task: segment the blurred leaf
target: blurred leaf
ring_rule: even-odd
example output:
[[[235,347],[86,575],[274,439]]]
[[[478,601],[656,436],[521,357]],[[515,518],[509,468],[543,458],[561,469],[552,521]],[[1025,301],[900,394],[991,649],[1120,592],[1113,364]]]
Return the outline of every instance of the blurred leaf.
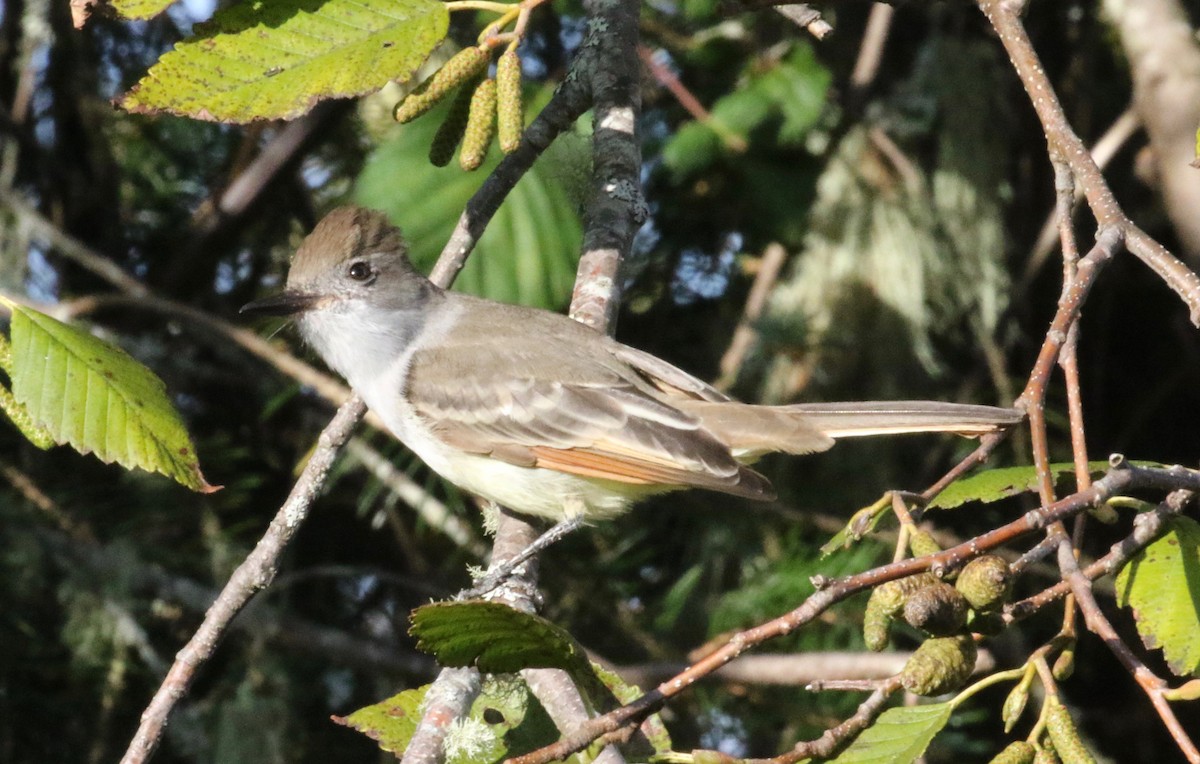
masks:
[[[682,125],[667,142],[664,147],[662,156],[665,166],[669,168],[677,178],[687,176],[711,164],[722,147],[720,136],[710,127],[700,122],[693,121]]]
[[[563,144],[552,156],[544,156],[525,174],[499,208],[455,283],[459,290],[499,301],[556,309],[566,303],[573,287],[582,230],[572,188],[577,165],[586,159],[586,145],[563,135],[554,145]],[[374,151],[357,181],[354,196],[359,203],[386,212],[404,231],[414,263],[428,271],[453,230],[464,207],[485,176],[500,161],[500,152],[493,148],[480,173],[466,174],[455,166],[436,168],[427,160],[428,149],[445,107],[397,130],[395,136]]]
[[[831,764],[910,764],[921,756],[937,733],[944,727],[950,718],[953,708],[952,703],[948,703],[891,708],[879,716],[875,723],[862,732]]]
[[[13,394],[35,421],[44,427],[58,444],[69,444],[81,453],[94,453],[102,461],[164,474],[195,491],[210,492],[216,490],[202,476],[195,451],[184,425],[166,395],[164,383],[152,372],[122,351],[83,331],[25,307],[13,305],[11,326]]]
[[[1162,649],[1168,664],[1177,675],[1200,675],[1200,523],[1185,517],[1174,517],[1168,523],[1170,530],[1129,561],[1122,569],[1117,578],[1118,603],[1132,608],[1139,633],[1148,649]]]
[[[660,611],[655,620],[655,625],[657,629],[667,630],[678,620],[706,570],[703,565],[698,564],[691,567],[679,577],[664,596],[660,605]]]
[[[719,99],[711,108],[711,122],[694,122],[683,125],[663,148],[663,162],[677,180],[712,163],[726,145],[735,146],[737,141],[749,137],[750,132],[774,117],[779,119],[777,139],[780,144],[798,144],[816,123],[822,113],[831,77],[829,71],[816,60],[813,50],[807,43],[797,43],[788,55],[763,72],[751,72],[745,85]]]
[[[816,591],[811,580],[817,573],[832,579],[869,569],[877,563],[881,550],[879,544],[871,543],[855,547],[843,554],[822,558],[816,550],[808,547],[791,550],[789,556],[780,560],[764,560],[746,575],[745,580],[739,587],[724,594],[712,609],[709,633],[715,635],[746,628],[791,611]],[[861,644],[858,619],[833,619],[822,632],[797,633],[772,644],[777,649],[848,649],[848,645]]]
[[[988,470],[954,482],[935,498],[929,505],[930,509],[952,509],[972,501],[990,503],[1022,493],[1035,491],[1037,487],[1037,471],[1032,465]],[[1049,468],[1056,483],[1065,476],[1073,475],[1075,466],[1071,463],[1051,463]],[[1088,466],[1092,476],[1102,475],[1110,466],[1107,461],[1092,461]],[[1147,461],[1129,462],[1137,466],[1160,467],[1159,463]]]
[[[781,64],[773,69],[758,83],[758,87],[779,107],[783,120],[779,128],[779,142],[783,144],[794,144],[802,141],[812,127],[816,124],[824,109],[828,90],[832,75],[816,57],[814,48],[809,44],[796,45]]]
[[[566,670],[574,676],[591,674],[590,665],[583,650],[564,629],[538,616],[521,612],[502,604],[479,601],[434,603],[420,607],[413,612],[411,633],[418,639],[418,649],[434,655],[444,666],[474,666],[488,673],[513,673],[525,668],[558,668]]]
[[[197,35],[175,45],[119,102],[125,110],[142,113],[164,112],[218,122],[243,123],[261,119],[291,119],[304,114],[322,99],[361,95],[378,89],[391,80],[408,78],[445,36],[449,22],[445,4],[432,0],[245,0],[217,12],[210,22],[196,27]]]
[[[132,19],[149,19],[165,11],[176,0],[112,0],[111,6],[121,18]]]

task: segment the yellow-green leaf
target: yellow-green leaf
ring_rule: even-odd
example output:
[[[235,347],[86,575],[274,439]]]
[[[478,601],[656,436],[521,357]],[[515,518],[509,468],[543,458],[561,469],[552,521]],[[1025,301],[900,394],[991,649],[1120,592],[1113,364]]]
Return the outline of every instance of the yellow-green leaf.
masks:
[[[929,508],[951,509],[973,501],[988,503],[1026,492],[1037,490],[1037,472],[1034,466],[1020,466],[987,470],[954,482],[930,502]],[[1053,463],[1048,466],[1055,481],[1074,473],[1073,463]],[[1094,461],[1087,464],[1092,476],[1103,474],[1110,466],[1107,461]],[[1147,461],[1131,461],[1134,466],[1163,466],[1159,463]]]
[[[869,727],[860,734],[831,764],[908,764],[923,755],[930,742],[949,720],[953,707],[949,702],[936,704],[893,708],[886,711]]]
[[[165,11],[176,0],[112,0],[111,6],[119,16],[129,19],[149,19]]]
[[[469,712],[448,733],[444,750],[446,764],[473,764],[496,761],[529,752],[552,742],[559,736],[554,724],[520,678],[513,676],[487,676]],[[429,685],[405,691],[385,700],[360,709],[344,717],[333,716],[333,721],[361,732],[377,742],[382,750],[397,754],[405,751],[424,713]],[[583,757],[570,757],[570,764],[581,764]]]
[[[210,22],[196,27],[197,35],[179,43],[174,50],[164,55],[119,103],[131,112],[151,113],[166,112],[212,121],[241,123],[262,119],[289,119],[302,115],[322,99],[355,96],[377,90],[390,80],[407,78],[447,34],[448,10],[439,0],[246,0],[216,13]]]
[[[119,349],[113,347],[86,332],[27,308],[13,305],[11,325],[12,361],[11,377],[14,396],[34,421],[46,429],[57,444],[68,444],[82,453],[93,453],[105,463],[115,462],[167,475],[191,489],[208,492],[215,489],[201,475],[193,443],[166,395],[163,382],[149,370]]]
[[[1200,676],[1200,523],[1185,517],[1177,517],[1169,520],[1170,530],[1132,559],[1121,570],[1117,579],[1118,603],[1133,609],[1139,633],[1148,649],[1161,648],[1169,666],[1179,676],[1191,675]]]

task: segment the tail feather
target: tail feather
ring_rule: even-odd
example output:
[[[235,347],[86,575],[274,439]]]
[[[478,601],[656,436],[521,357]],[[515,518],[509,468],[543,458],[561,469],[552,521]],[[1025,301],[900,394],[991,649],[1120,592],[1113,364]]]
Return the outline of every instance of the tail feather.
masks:
[[[813,453],[829,449],[837,438],[875,435],[932,432],[948,432],[966,436],[975,436],[1000,431],[1021,422],[1022,415],[1015,410],[981,405],[920,401],[826,403],[767,406],[728,402],[688,401],[675,403],[682,409],[698,417],[705,427],[727,445],[739,461],[750,461],[766,453],[779,452],[794,454]]]
[[[976,436],[1006,429],[1019,423],[1024,417],[1018,410],[990,406],[929,401],[885,401],[877,402],[824,403],[790,405],[778,408],[803,417],[811,425],[832,438],[927,432],[947,432],[965,436]]]

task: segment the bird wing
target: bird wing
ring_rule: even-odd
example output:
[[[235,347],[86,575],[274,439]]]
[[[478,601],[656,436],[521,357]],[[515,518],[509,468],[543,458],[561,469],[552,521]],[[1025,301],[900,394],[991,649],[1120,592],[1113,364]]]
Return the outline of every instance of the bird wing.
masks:
[[[737,462],[726,445],[704,427],[699,419],[658,398],[636,372],[609,351],[618,344],[604,341],[594,354],[571,352],[551,336],[530,344],[491,335],[488,341],[452,353],[436,348],[415,353],[407,378],[407,397],[430,430],[448,445],[522,466],[544,468],[586,477],[640,485],[694,486],[762,499],[773,497],[773,491],[764,477]]]

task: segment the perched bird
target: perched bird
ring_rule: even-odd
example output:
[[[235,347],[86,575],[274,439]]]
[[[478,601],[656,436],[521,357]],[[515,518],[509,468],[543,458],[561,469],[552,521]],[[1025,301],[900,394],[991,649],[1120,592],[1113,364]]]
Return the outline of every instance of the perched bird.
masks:
[[[245,305],[243,312],[296,316],[301,334],[333,370],[341,374],[394,435],[444,478],[470,492],[519,512],[557,520],[611,518],[646,496],[693,486],[764,501],[776,496],[767,479],[746,465],[767,452],[801,454],[827,450],[838,437],[930,431],[977,435],[1013,426],[1022,416],[1015,410],[984,406],[916,401],[770,406],[743,404],[657,357],[622,344],[562,315],[442,290],[412,267],[401,234],[380,212],[344,206],[327,215],[304,241],[292,261],[285,292]]]

